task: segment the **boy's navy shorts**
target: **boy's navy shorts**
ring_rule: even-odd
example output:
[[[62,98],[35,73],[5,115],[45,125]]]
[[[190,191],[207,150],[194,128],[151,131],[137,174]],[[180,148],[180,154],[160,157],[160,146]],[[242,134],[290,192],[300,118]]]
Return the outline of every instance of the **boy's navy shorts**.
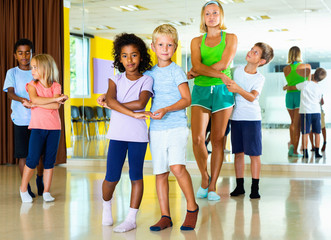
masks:
[[[239,121],[231,120],[231,133],[232,153],[236,154],[244,152],[245,155],[254,156],[258,156],[262,155],[262,138],[261,125],[261,121]]]
[[[320,134],[321,132],[321,114],[319,113],[314,113],[312,114],[300,114],[301,122],[301,130],[302,134],[306,134],[310,133],[310,130],[314,133]]]

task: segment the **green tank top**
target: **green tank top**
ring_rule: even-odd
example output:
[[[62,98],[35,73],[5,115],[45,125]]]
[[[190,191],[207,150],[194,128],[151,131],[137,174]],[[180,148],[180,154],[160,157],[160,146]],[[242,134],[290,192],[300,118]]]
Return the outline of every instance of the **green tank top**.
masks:
[[[225,32],[221,32],[221,42],[217,45],[214,47],[210,47],[205,45],[205,39],[207,35],[208,34],[204,34],[201,44],[200,48],[201,54],[201,62],[207,66],[210,66],[220,61],[222,57],[226,45],[225,41],[226,37],[226,33]],[[194,81],[194,84],[200,86],[208,86],[219,85],[224,84],[222,80],[223,79],[205,76],[201,75],[201,76],[196,77]],[[230,63],[228,68],[222,71],[225,74],[232,79],[231,72]]]
[[[298,62],[297,63],[291,64],[290,63],[291,70],[290,74],[287,76],[286,77],[287,85],[290,86],[295,86],[297,84],[305,81],[308,80],[308,77],[303,77],[299,75],[296,71],[297,67],[302,63]],[[299,90],[287,90],[287,92],[299,92]]]

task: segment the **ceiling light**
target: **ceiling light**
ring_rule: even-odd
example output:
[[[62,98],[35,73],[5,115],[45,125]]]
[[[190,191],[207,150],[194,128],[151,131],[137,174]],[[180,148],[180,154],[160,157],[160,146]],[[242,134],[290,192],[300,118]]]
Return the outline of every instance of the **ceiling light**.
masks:
[[[245,21],[252,21],[263,20],[272,19],[267,15],[263,15],[261,16],[257,16],[241,17],[241,19],[243,19]]]
[[[123,12],[126,12],[131,11],[129,12],[137,11],[148,10],[148,9],[142,6],[138,5],[122,5],[118,7],[110,7],[113,8],[115,10]]]
[[[314,11],[311,9],[304,9],[303,12],[306,13],[310,13]]]

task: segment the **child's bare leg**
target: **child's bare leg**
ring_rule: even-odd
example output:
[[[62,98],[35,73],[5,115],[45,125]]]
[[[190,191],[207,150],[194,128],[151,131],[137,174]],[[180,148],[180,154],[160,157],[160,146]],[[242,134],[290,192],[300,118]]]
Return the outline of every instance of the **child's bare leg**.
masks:
[[[245,167],[244,160],[244,152],[240,153],[236,153],[235,156],[235,168],[236,178],[244,178],[244,171]]]
[[[32,169],[25,165],[22,177],[21,187],[20,188],[21,192],[25,192],[27,191],[27,187],[30,180],[33,175],[34,171],[34,169]]]
[[[192,182],[191,178],[187,170],[186,169],[185,165],[171,165],[170,168],[172,172],[175,176],[180,187],[183,192],[187,202],[187,212],[185,220],[182,226],[181,225],[181,230],[192,230],[195,228],[198,214],[199,210],[198,206],[195,200]]]
[[[24,169],[26,162],[26,158],[19,158],[19,167],[21,178],[23,175]]]
[[[169,172],[164,173],[156,175],[156,187],[161,213],[161,219],[155,224],[150,227],[151,232],[152,231],[159,231],[172,226],[172,223],[170,215],[169,200],[169,185],[168,180]]]
[[[312,146],[312,150],[316,149],[315,148],[314,143],[314,135],[312,131],[309,133],[309,136],[310,142]]]
[[[116,232],[125,232],[130,231],[136,228],[136,216],[138,212],[142,198],[143,194],[143,179],[139,179],[141,180],[131,180],[131,193],[130,208],[127,216],[125,220],[121,224],[114,228],[115,233]]]
[[[44,169],[44,187],[43,198],[46,202],[50,202],[55,200],[50,194],[50,190],[53,174],[54,168],[49,168],[51,169]]]
[[[324,152],[326,148],[326,128],[324,128],[326,127],[322,128],[323,144],[321,151]]]
[[[323,156],[319,154],[320,137],[320,134],[316,133],[314,133],[315,139],[315,158],[319,158]]]
[[[115,188],[118,183],[118,181],[114,182],[110,182],[106,180],[104,180],[102,185],[103,203],[103,204],[102,225],[113,225],[113,221],[111,207],[111,201]]]
[[[316,133],[314,133],[315,139],[315,148],[319,148],[320,144],[320,134]]]
[[[30,168],[25,165],[23,173],[22,178],[20,189],[20,193],[21,199],[23,203],[26,202],[32,202],[32,197],[28,192],[28,185],[31,178],[33,175],[34,171],[35,170]]]
[[[229,194],[232,196],[237,196],[241,195],[245,193],[244,186],[244,170],[245,166],[244,161],[244,152],[240,153],[236,153],[235,155],[234,166],[235,164],[236,182],[236,187],[234,191]]]
[[[168,216],[170,217],[169,198],[169,185],[168,180],[169,172],[167,172],[165,173],[156,175],[156,188],[159,202],[160,206],[161,214],[163,216]]]
[[[306,134],[302,134],[302,138],[303,152],[303,156],[304,158],[308,158],[308,149],[307,151],[308,143],[308,135],[309,135],[307,132]]]
[[[260,178],[260,174],[261,166],[260,156],[250,156],[251,162],[251,170],[252,178],[254,179],[258,179]]]
[[[251,167],[252,181],[250,198],[254,199],[256,198],[260,198],[259,189],[259,182],[261,166],[260,156],[250,156],[251,162]]]
[[[139,209],[141,202],[143,194],[143,179],[139,179],[141,180],[131,181],[131,188],[132,186],[131,194],[130,207],[135,209]]]
[[[191,178],[185,166],[186,165],[173,165],[171,166],[170,167],[171,171],[175,176],[180,187],[183,192],[187,202],[187,209],[191,211],[193,211],[197,209],[197,205],[195,200],[192,182]]]

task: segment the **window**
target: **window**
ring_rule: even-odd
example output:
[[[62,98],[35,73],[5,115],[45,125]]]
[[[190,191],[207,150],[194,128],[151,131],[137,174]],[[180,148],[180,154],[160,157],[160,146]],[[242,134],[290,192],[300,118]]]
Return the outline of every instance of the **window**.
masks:
[[[90,90],[91,88],[89,78],[89,38],[77,36],[72,34],[70,37],[70,96],[73,98],[77,98],[90,97]]]

